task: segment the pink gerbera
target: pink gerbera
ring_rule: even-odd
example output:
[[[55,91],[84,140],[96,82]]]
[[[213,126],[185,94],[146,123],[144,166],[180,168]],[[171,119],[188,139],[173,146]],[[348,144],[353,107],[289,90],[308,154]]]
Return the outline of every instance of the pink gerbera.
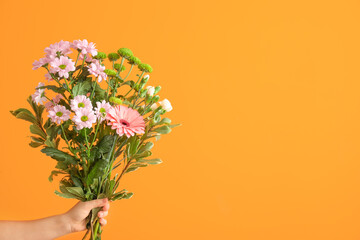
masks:
[[[108,120],[107,124],[110,125],[112,129],[116,129],[116,133],[120,136],[124,134],[129,138],[130,136],[134,136],[135,133],[142,134],[145,132],[145,123],[143,117],[135,110],[122,105],[118,105],[114,107],[111,107],[107,115],[106,114],[106,119]]]
[[[58,73],[60,77],[68,78],[69,76],[69,71],[74,71],[75,69],[75,65],[73,61],[67,57],[61,56],[59,57],[61,58],[56,58],[50,63],[53,68],[51,70],[52,73]]]
[[[79,96],[75,96],[74,99],[71,100],[71,109],[75,112],[83,108],[85,108],[92,109],[92,105],[90,99],[88,98],[84,95],[77,95]]]
[[[71,112],[64,107],[66,106],[59,105],[55,105],[49,112],[48,118],[49,116],[53,122],[59,124],[62,122],[60,121],[65,121],[69,119],[70,118],[70,114]]]
[[[101,65],[99,61],[98,61],[91,63],[88,67],[88,71],[93,75],[96,77],[98,77],[98,82],[101,82],[102,80],[106,80],[107,76],[107,74],[103,71],[105,70],[105,66]]]
[[[73,117],[73,121],[75,122],[77,130],[80,130],[84,128],[91,128],[93,123],[97,122],[96,121],[96,117],[92,109],[86,108],[82,108],[75,113],[77,114]]]

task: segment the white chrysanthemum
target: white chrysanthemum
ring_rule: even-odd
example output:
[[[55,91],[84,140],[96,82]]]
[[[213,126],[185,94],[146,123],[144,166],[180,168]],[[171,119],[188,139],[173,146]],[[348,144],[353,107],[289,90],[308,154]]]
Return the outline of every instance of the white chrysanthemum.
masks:
[[[84,108],[88,109],[92,109],[92,105],[90,99],[88,98],[84,95],[77,95],[79,96],[75,96],[74,99],[71,100],[71,109],[75,112],[79,110]]]
[[[168,99],[164,99],[164,100],[159,102],[160,106],[166,111],[169,112],[173,109],[171,104],[169,100]]]
[[[80,130],[84,128],[91,128],[93,123],[97,122],[96,121],[96,117],[94,113],[95,112],[91,110],[93,109],[85,108],[81,108],[81,109],[75,112],[75,115],[72,120],[73,120],[76,125],[77,130]]]

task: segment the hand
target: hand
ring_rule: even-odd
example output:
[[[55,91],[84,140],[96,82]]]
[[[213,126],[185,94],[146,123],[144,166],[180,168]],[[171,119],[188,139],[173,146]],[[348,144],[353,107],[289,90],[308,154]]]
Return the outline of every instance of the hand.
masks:
[[[108,211],[110,207],[109,200],[106,198],[102,199],[99,199],[90,201],[82,202],[80,201],[73,207],[67,212],[64,215],[70,225],[70,231],[73,232],[83,231],[86,230],[86,219],[90,212],[93,208],[102,207],[103,207],[101,211],[98,212],[99,222],[101,226],[105,226],[107,223],[106,219],[103,218],[108,215]]]

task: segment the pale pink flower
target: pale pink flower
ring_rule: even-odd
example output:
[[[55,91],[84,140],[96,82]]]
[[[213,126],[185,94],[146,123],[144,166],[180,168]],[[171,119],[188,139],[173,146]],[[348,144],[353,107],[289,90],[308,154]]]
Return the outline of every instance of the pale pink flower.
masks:
[[[96,117],[93,110],[89,108],[80,108],[82,109],[78,110],[73,118],[73,120],[76,125],[77,130],[80,130],[85,127],[86,128],[91,128],[93,123],[97,122],[96,121]]]
[[[47,101],[49,102],[45,103],[45,107],[48,112],[55,106],[59,103],[62,98],[63,100],[63,96],[61,94],[57,94],[52,100],[53,101]]]
[[[89,67],[88,65],[88,69],[89,73],[90,73],[96,77],[98,77],[98,80],[99,84],[102,80],[106,80],[107,76],[107,74],[103,71],[105,70],[105,66],[101,65],[99,61],[94,62],[96,63],[91,63]]]
[[[35,60],[33,64],[32,63],[33,67],[32,69],[35,70],[41,67],[47,63],[49,63],[50,59],[49,59],[45,57],[38,60]]]
[[[86,55],[86,57],[85,61],[88,63],[90,63],[98,61],[97,59],[93,58],[92,57],[88,52]],[[83,60],[85,55],[81,53],[80,52],[79,59],[79,60]]]
[[[47,101],[49,102],[46,102],[44,106],[45,106],[46,109],[49,113],[50,109],[51,111],[52,109],[55,105],[52,101]]]
[[[50,63],[52,67],[53,67],[51,72],[53,73],[57,72],[58,73],[60,77],[68,78],[69,76],[69,71],[74,71],[75,69],[75,65],[73,61],[69,58],[68,57],[60,56],[60,58],[56,58]]]
[[[106,120],[108,120],[107,125],[111,125],[111,129],[116,129],[116,133],[120,136],[124,135],[125,134],[128,138],[136,133],[141,134],[143,134],[145,129],[145,123],[143,117],[135,110],[122,105],[118,105],[114,107],[111,107],[109,111],[106,116]]]
[[[72,110],[75,112],[79,110],[84,108],[88,109],[92,109],[92,105],[90,100],[84,95],[77,95],[79,96],[75,96],[74,99],[71,100],[71,104],[70,105]]]
[[[89,42],[85,39],[83,40],[74,40],[72,44],[72,47],[78,50],[83,54],[85,55],[85,54],[89,53],[93,56],[95,56],[97,55],[97,51],[95,47],[95,43],[92,42],[88,43]]]
[[[49,80],[47,81],[52,81],[53,79],[50,73],[46,73],[45,75],[45,79]]]
[[[62,122],[60,121],[65,121],[69,119],[70,117],[71,112],[68,110],[67,110],[65,106],[59,105],[55,105],[49,112],[48,117],[50,117],[52,122],[59,124]]]
[[[71,53],[72,52],[70,48],[70,42],[61,40],[61,41],[50,45],[49,47],[45,48],[46,57],[52,60],[53,60],[59,56],[59,55],[64,56]]]
[[[97,107],[95,107],[95,113],[100,123],[101,122],[104,120],[105,120],[106,115],[110,109],[111,107],[111,105],[107,102],[104,100],[101,102],[96,102]]]
[[[32,99],[35,103],[40,104],[41,104],[42,106],[43,102],[47,101],[47,98],[45,97],[45,93],[44,91],[46,90],[42,89],[37,89],[40,87],[45,86],[43,85],[45,84],[40,82],[38,85],[36,90],[34,94],[30,95],[32,96]]]
[[[53,99],[53,101],[56,105],[57,104],[59,103],[62,98],[63,100],[63,96],[61,94],[57,94]]]

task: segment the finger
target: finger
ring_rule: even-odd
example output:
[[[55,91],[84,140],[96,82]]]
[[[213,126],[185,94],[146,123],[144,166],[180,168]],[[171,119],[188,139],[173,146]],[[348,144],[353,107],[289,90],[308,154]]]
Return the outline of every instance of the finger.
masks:
[[[90,210],[94,208],[103,206],[107,204],[108,203],[108,199],[106,198],[102,199],[98,199],[90,201],[85,202],[85,205],[86,209],[90,211]]]
[[[108,211],[99,211],[98,215],[100,219],[101,218],[106,217],[108,215]]]
[[[102,209],[104,211],[108,211],[110,207],[110,206],[109,202],[105,204]]]
[[[107,224],[107,220],[103,218],[102,217],[99,221],[99,223],[102,225],[100,226],[105,226]]]

